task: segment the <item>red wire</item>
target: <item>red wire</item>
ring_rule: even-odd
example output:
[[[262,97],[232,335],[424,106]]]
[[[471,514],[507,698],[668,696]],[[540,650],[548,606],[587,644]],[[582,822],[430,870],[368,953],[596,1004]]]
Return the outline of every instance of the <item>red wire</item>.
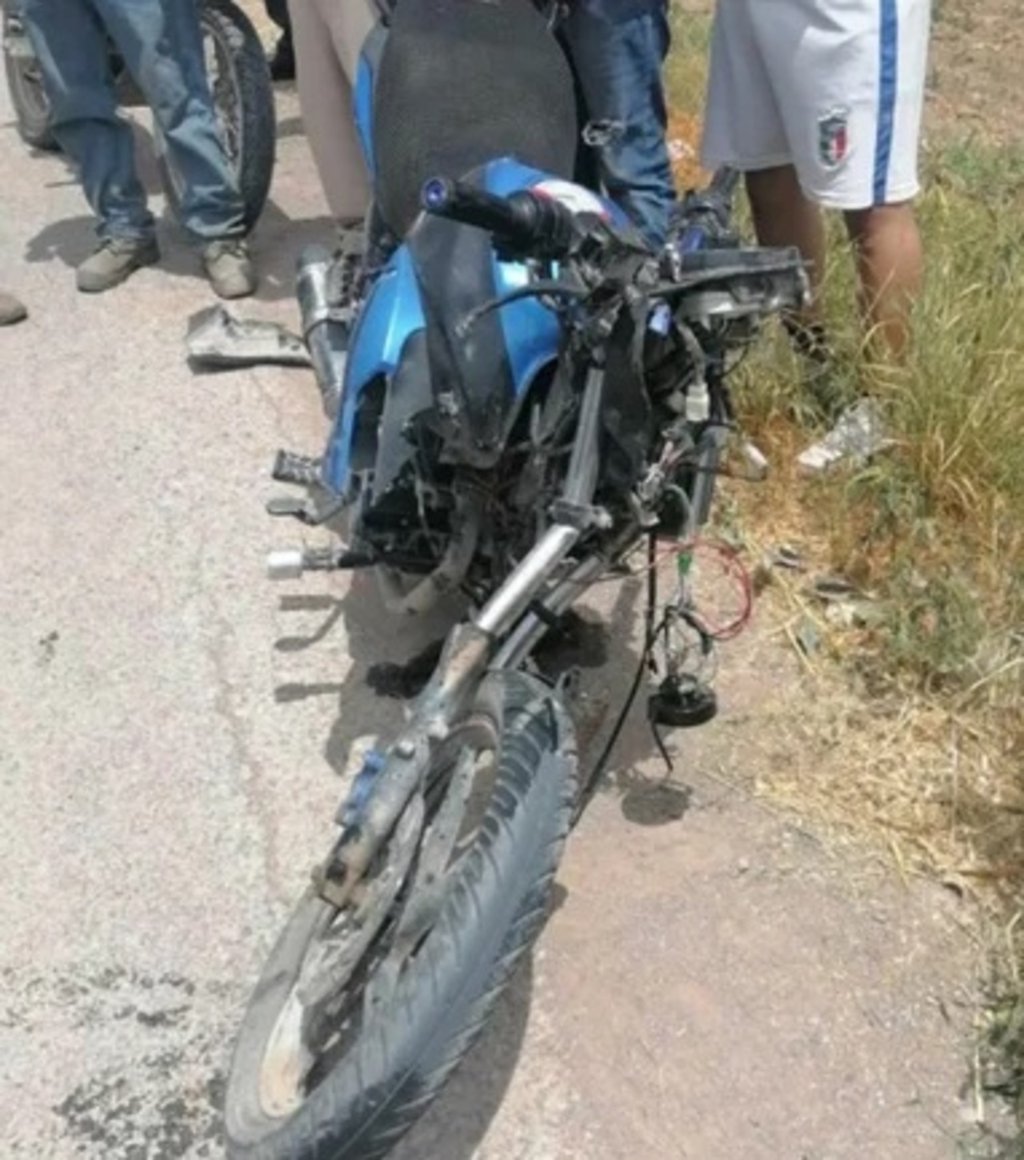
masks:
[[[695,556],[702,548],[719,557],[725,574],[733,581],[740,594],[740,611],[734,619],[724,624],[717,624],[708,620],[698,612],[696,617],[701,629],[712,639],[718,642],[724,642],[734,639],[747,627],[752,616],[754,599],[752,578],[735,549],[721,541],[698,537],[692,541],[663,541],[667,546],[659,555],[655,567],[667,556],[676,556],[685,551]]]

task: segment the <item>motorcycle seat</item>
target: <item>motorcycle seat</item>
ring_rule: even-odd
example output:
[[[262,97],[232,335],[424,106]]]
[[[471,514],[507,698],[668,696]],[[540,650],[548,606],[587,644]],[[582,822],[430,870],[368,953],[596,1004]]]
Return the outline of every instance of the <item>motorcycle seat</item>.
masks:
[[[577,103],[572,73],[564,53],[543,17],[525,0],[404,0],[395,9],[379,63],[374,96],[375,202],[383,220],[394,235],[404,240],[420,211],[420,192],[427,179],[437,176],[458,178],[496,158],[509,156],[554,176],[572,179],[579,140]]]

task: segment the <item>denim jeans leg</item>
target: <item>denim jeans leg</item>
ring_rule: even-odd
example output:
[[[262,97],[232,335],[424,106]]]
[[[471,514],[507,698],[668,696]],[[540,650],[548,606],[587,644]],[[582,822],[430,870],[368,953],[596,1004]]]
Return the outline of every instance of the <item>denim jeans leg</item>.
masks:
[[[202,241],[244,234],[244,211],[237,182],[220,134],[206,73],[196,0],[93,0],[152,110],[166,139],[170,160],[182,178],[183,192],[181,209],[184,228]]]
[[[663,242],[676,195],[665,134],[667,113],[661,69],[670,45],[667,0],[576,0],[566,25],[565,35],[583,94],[588,122],[602,129],[598,152],[602,180],[608,194],[630,215],[649,242],[658,245]]]
[[[42,70],[52,109],[52,131],[62,150],[78,168],[86,198],[99,223],[100,237],[147,238],[154,233],[154,221],[146,206],[146,196],[135,170],[133,134],[129,123],[118,115],[105,31],[90,0],[23,0],[23,16]]]

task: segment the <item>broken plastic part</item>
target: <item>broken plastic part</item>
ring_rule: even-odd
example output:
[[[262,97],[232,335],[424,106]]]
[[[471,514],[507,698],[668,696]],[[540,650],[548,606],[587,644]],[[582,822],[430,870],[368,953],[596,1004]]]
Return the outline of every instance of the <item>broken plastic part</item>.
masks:
[[[218,305],[199,312],[190,319],[186,339],[189,360],[195,367],[209,369],[226,369],[262,365],[310,366],[310,356],[303,340],[277,323],[252,320],[238,320],[222,306]]]

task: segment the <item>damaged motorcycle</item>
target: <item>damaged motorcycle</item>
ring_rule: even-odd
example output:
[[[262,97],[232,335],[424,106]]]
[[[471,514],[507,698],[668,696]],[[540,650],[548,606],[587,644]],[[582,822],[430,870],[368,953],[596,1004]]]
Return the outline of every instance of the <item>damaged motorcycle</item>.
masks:
[[[648,607],[644,658],[660,657],[654,708],[665,724],[691,725],[712,716],[715,696],[700,674],[715,635],[694,602],[691,563],[735,434],[728,373],[767,317],[805,304],[808,280],[797,252],[744,248],[730,225],[731,173],[682,201],[668,246],[654,253],[600,193],[575,183],[580,126],[571,71],[544,15],[522,0],[453,4],[448,0],[403,0],[369,39],[355,102],[375,188],[370,245],[362,265],[304,263],[300,287],[310,352],[333,424],[322,458],[280,453],[274,475],[296,490],[271,505],[275,515],[338,532],[336,547],[275,552],[271,574],[293,580],[313,570],[375,568],[395,616],[415,615],[454,591],[470,603],[398,736],[365,752],[335,819],[338,832],[269,957],[239,1031],[226,1097],[227,1151],[236,1160],[364,1160],[384,1156],[433,1100],[480,1032],[542,924],[569,829],[597,774],[581,770],[564,686],[548,681],[533,660],[539,643],[590,587],[618,569],[653,577],[665,553],[677,561],[675,591]]]

